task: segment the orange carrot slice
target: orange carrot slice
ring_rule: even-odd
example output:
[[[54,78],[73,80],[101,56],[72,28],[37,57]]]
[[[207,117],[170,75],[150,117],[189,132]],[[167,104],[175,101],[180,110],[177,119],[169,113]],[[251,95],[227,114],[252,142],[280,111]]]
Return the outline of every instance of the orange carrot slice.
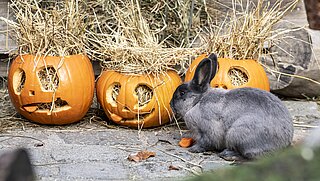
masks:
[[[179,141],[179,146],[184,147],[182,148],[187,148],[191,146],[192,146],[192,145],[194,141],[192,138],[181,138],[180,143]]]

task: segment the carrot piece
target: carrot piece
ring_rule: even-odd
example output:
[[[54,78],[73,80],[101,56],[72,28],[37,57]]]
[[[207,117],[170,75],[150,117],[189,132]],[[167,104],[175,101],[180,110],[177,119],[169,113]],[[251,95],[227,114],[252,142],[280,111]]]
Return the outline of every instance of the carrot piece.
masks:
[[[191,146],[192,146],[192,145],[194,141],[192,138],[181,138],[180,143],[179,141],[179,146],[184,147],[182,148],[187,148]]]

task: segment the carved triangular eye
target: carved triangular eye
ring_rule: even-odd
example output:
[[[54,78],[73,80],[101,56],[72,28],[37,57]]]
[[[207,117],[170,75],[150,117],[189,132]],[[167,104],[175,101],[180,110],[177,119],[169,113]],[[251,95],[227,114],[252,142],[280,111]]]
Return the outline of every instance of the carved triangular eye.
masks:
[[[148,104],[151,100],[153,96],[153,90],[147,85],[143,84],[139,84],[135,89],[135,96],[137,97],[138,103],[139,104],[135,105],[135,107],[139,107],[139,108],[143,107]]]
[[[56,69],[54,67],[50,66],[51,67],[45,67],[41,68],[39,72],[38,73],[38,77],[41,84],[41,87],[43,91],[50,91],[50,92],[54,91],[58,88],[59,84],[59,78]]]
[[[24,70],[20,69],[17,69],[14,74],[13,77],[13,88],[16,94],[20,94],[24,87],[26,78],[26,74],[25,74]]]
[[[249,74],[245,72],[247,71],[242,68],[238,67],[231,67],[228,72],[228,77],[230,78],[231,84],[235,86],[239,86],[243,85],[247,83],[249,78],[248,75]]]

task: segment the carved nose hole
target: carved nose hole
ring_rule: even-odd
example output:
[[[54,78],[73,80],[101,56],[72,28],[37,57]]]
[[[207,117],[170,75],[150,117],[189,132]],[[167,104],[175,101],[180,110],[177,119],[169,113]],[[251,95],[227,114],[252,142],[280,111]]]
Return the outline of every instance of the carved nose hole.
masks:
[[[220,87],[216,84],[212,87],[216,88]]]
[[[122,110],[122,112],[130,112],[129,108],[126,106],[124,106]]]
[[[227,86],[223,85],[222,87],[223,89],[227,89]]]
[[[31,90],[29,90],[29,96],[34,96],[35,95],[35,91]]]

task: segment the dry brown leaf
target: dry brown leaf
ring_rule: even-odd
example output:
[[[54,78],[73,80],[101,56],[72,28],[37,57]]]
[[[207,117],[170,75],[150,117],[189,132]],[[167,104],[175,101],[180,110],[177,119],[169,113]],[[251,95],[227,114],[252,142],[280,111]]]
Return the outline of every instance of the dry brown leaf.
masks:
[[[154,152],[150,152],[152,151],[143,150],[145,151],[140,151],[136,154],[132,154],[128,156],[128,160],[137,162],[148,159],[149,157],[153,157],[157,154]]]
[[[171,165],[170,165],[168,169],[169,171],[172,170],[179,170],[179,168],[175,166]]]

